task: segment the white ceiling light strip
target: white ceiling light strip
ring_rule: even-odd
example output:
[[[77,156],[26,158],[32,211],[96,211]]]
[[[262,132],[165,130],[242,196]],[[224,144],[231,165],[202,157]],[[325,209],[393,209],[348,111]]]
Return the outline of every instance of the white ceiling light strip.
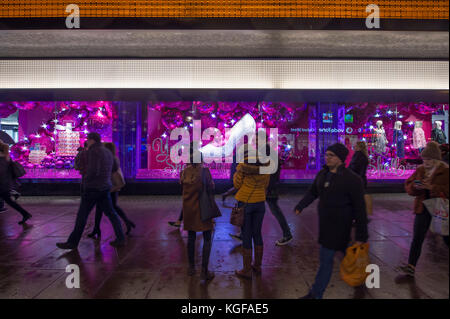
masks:
[[[447,90],[449,86],[449,68],[448,61],[337,60],[207,60],[140,60],[136,59],[116,60],[77,59],[75,60],[0,60],[0,89],[83,89],[87,88],[146,89],[375,89],[404,89]]]

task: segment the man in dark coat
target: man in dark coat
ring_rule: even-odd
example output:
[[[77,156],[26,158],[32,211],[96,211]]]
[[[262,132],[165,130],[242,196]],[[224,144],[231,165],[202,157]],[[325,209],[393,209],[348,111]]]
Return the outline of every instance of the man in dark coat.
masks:
[[[115,165],[113,156],[111,152],[103,146],[99,133],[90,133],[88,136],[88,149],[86,155],[87,160],[82,177],[82,190],[81,201],[74,229],[66,243],[57,243],[57,247],[63,249],[76,249],[78,245],[85,227],[89,215],[94,206],[98,205],[105,214],[111,221],[116,237],[115,241],[109,242],[113,246],[123,246],[125,242],[124,234],[117,214],[114,210],[110,194],[112,185],[111,180],[111,174],[118,169]]]
[[[321,299],[332,275],[334,254],[338,251],[345,251],[351,239],[352,221],[356,219],[356,243],[360,244],[368,240],[366,208],[364,200],[364,191],[363,183],[360,177],[345,167],[344,163],[349,151],[343,144],[337,143],[327,148],[326,155],[326,165],[317,175],[313,183],[303,198],[295,208],[297,216],[317,198],[319,198],[318,208],[319,222],[320,266],[311,290],[301,299]]]

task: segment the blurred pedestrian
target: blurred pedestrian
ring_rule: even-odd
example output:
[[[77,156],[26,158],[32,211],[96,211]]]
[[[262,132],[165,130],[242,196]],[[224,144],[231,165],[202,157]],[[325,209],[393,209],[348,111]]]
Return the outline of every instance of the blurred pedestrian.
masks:
[[[366,208],[364,201],[363,183],[360,177],[345,167],[345,161],[349,151],[343,144],[337,143],[328,147],[325,154],[326,164],[322,170],[317,174],[313,183],[295,209],[297,216],[317,198],[319,198],[318,208],[319,224],[320,265],[314,282],[308,294],[300,299],[321,299],[331,278],[335,253],[341,250],[344,254],[351,239],[352,223],[356,219],[356,244],[361,244],[368,240]]]
[[[14,182],[14,178],[12,168],[12,162],[10,156],[9,147],[6,143],[0,142],[0,199],[6,203],[17,211],[22,215],[22,220],[18,223],[22,225],[26,223],[26,221],[32,217],[32,215],[16,202],[12,200],[10,190],[11,192],[11,186]]]
[[[410,247],[408,263],[397,267],[403,274],[414,277],[416,265],[421,254],[422,246],[431,223],[432,217],[429,211],[423,203],[424,200],[434,198],[449,198],[449,166],[445,163],[441,161],[441,153],[438,142],[430,141],[420,154],[423,160],[423,165],[420,165],[416,170],[405,182],[405,189],[408,194],[415,197],[414,204],[414,211],[415,215],[413,231],[413,239]],[[449,246],[449,241],[448,236],[444,236],[445,243]]]
[[[71,234],[66,242],[56,244],[58,248],[65,249],[76,249],[82,236],[89,215],[91,211],[97,204],[101,209],[110,220],[117,238],[109,243],[113,246],[124,246],[125,240],[120,221],[113,207],[110,192],[112,186],[111,179],[112,172],[118,169],[114,161],[114,157],[109,150],[105,148],[101,142],[101,136],[96,132],[89,133],[87,142],[88,148],[86,155],[87,160],[86,164],[85,173],[82,177],[82,188],[81,201],[76,220],[75,226]]]
[[[212,233],[214,224],[212,219],[203,221],[201,217],[200,204],[200,195],[203,186],[202,179],[202,172],[206,175],[206,179],[209,183],[209,187],[214,188],[214,184],[209,169],[203,167],[202,163],[194,163],[193,151],[193,144],[190,145],[190,161],[182,171],[180,175],[180,182],[182,186],[182,195],[183,201],[182,214],[184,226],[184,230],[188,231],[188,238],[187,251],[189,264],[188,275],[192,277],[195,273],[195,252],[196,232],[203,232],[203,240],[202,263],[201,278],[204,280],[212,280],[214,277],[214,273],[208,270],[210,253],[212,246]]]
[[[349,164],[348,168],[361,177],[364,187],[364,197],[366,205],[366,210],[368,215],[372,215],[372,198],[370,194],[367,194],[367,177],[366,175],[369,162],[369,157],[367,148],[367,144],[363,141],[358,141],[355,146],[355,151]],[[367,220],[370,222],[370,219]]]
[[[114,190],[110,193],[113,206],[115,211],[125,224],[127,229],[125,234],[129,235],[132,229],[136,227],[136,226],[127,216],[120,206],[117,205],[120,190]],[[97,205],[96,208],[94,229],[87,237],[94,238],[101,238],[101,231],[100,226],[103,213],[101,206]],[[114,158],[114,168],[113,173],[118,172],[120,167],[120,161],[116,154],[117,154],[116,147],[114,143],[104,143],[105,148],[110,151]]]

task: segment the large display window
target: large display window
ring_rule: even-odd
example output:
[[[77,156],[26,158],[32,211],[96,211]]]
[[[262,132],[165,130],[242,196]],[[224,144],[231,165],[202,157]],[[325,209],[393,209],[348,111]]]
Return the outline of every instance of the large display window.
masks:
[[[209,128],[218,131],[223,138],[217,144],[218,148],[226,143],[231,131],[245,116],[255,122],[257,129],[265,129],[272,141],[276,137],[282,165],[281,179],[286,181],[311,180],[324,163],[324,153],[328,145],[337,142],[344,143],[350,149],[347,165],[351,158],[355,144],[359,139],[367,142],[370,160],[368,180],[406,179],[421,162],[420,153],[427,141],[434,140],[441,144],[448,144],[448,104],[412,103],[385,104],[381,103],[310,103],[255,101],[160,101],[156,102],[104,101],[64,101],[50,102],[28,101],[24,102],[0,102],[0,112],[2,135],[5,139],[10,135],[11,157],[26,167],[28,179],[76,179],[80,177],[74,166],[74,160],[79,148],[83,146],[87,134],[92,131],[99,132],[105,141],[113,141],[117,145],[124,173],[128,179],[144,181],[173,180],[178,179],[183,163],[174,163],[170,156],[170,149],[179,141],[170,139],[171,132],[178,128],[185,130],[192,138],[195,124],[201,123],[201,132]],[[208,164],[215,179],[228,179],[233,155]],[[213,142],[211,138],[200,141],[204,147]]]

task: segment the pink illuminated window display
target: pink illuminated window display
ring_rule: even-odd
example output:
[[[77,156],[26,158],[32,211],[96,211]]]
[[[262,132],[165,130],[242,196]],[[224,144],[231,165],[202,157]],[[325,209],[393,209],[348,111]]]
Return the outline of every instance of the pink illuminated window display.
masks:
[[[202,131],[210,127],[218,129],[224,138],[219,144],[225,144],[227,139],[225,132],[227,128],[232,128],[244,115],[249,114],[253,117],[259,127],[267,129],[277,128],[279,149],[283,161],[281,178],[285,180],[312,179],[323,164],[323,154],[327,145],[338,141],[346,144],[350,151],[347,163],[349,163],[357,141],[362,140],[367,141],[370,158],[370,164],[368,170],[368,178],[373,180],[382,179],[406,179],[421,162],[419,155],[424,141],[414,142],[414,137],[420,128],[425,142],[430,140],[433,118],[437,114],[448,114],[448,105],[437,104],[409,103],[383,104],[379,103],[337,104],[315,104],[272,102],[225,102],[179,101],[149,103],[146,111],[145,130],[146,149],[145,160],[137,172],[136,179],[177,179],[184,163],[176,164],[170,160],[170,148],[179,141],[170,141],[170,132],[180,126],[193,135],[193,120],[200,120]],[[228,159],[222,162],[209,164],[214,178],[229,179],[230,165]],[[212,140],[202,140],[202,146],[209,144]]]
[[[47,102],[34,101],[30,102],[0,102],[0,117],[4,118],[18,111],[18,142],[11,147],[10,151],[12,159],[22,164],[28,173],[23,178],[40,179],[65,179],[80,178],[79,174],[74,168],[74,159],[78,152],[79,147],[84,144],[87,134],[91,131],[99,132],[105,141],[112,141],[112,124],[114,113],[112,102],[100,101],[85,102],[77,101],[69,101]]]

